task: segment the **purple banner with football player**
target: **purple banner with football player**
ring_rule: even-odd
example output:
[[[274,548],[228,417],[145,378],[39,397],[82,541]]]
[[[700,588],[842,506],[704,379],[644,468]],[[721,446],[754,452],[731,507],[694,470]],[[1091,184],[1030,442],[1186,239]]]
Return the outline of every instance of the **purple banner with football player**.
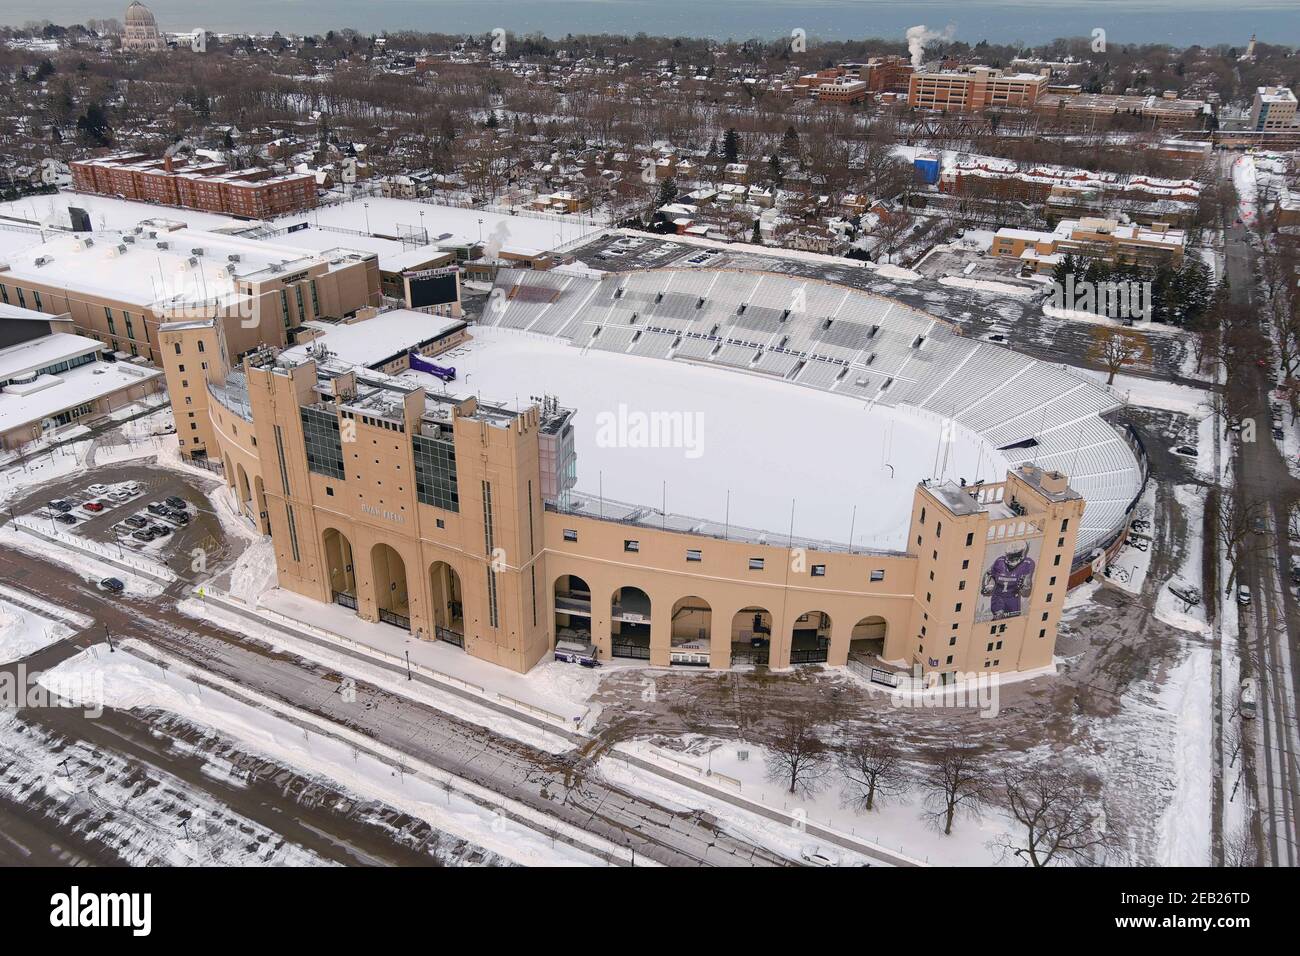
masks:
[[[1028,605],[1041,552],[1042,536],[989,542],[986,547],[980,585],[980,596],[976,611],[976,620],[982,622],[1019,616]]]

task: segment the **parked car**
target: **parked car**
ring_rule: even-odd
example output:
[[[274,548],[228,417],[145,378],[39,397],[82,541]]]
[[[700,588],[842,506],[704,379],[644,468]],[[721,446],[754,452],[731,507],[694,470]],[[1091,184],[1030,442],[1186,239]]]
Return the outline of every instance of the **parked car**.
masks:
[[[178,496],[173,495],[165,498],[164,503],[174,509],[177,509],[183,511],[187,509],[187,502]]]
[[[65,525],[74,525],[77,523],[77,519],[73,515],[65,513],[60,513],[54,517],[54,520]]]
[[[1242,680],[1240,689],[1239,708],[1243,718],[1252,719],[1256,716],[1257,706],[1257,684],[1255,679],[1249,677]]]
[[[171,529],[165,525],[159,524],[152,524],[149,529],[155,537],[162,537],[171,534]]]
[[[107,485],[100,483],[95,483],[88,487],[87,492],[92,495],[100,495],[104,494],[109,490]]]
[[[1248,606],[1251,602],[1251,592],[1249,586],[1241,585],[1237,591],[1237,604],[1244,606]]]
[[[129,481],[124,486],[125,490],[132,494],[137,494],[144,490],[143,485],[137,481]]]
[[[107,577],[98,582],[101,589],[115,593],[122,593],[125,589],[125,584],[121,580],[114,577]]]
[[[164,517],[173,522],[180,525],[185,525],[189,523],[190,518],[187,512],[173,509],[167,512]]]
[[[808,865],[820,867],[837,867],[839,864],[838,860],[824,854],[815,849],[805,849],[801,851],[801,859]]]
[[[142,542],[149,542],[153,540],[155,536],[147,529],[141,529],[133,532],[131,535],[132,539]]]
[[[132,497],[128,492],[121,490],[116,490],[108,493],[107,497],[112,501],[119,503],[126,502]]]
[[[104,506],[102,502],[94,501],[91,501],[83,503],[82,508],[89,512],[96,513],[104,511]]]
[[[148,523],[147,519],[139,515],[132,515],[124,520],[124,524],[134,529],[140,529],[146,527]]]
[[[166,505],[159,502],[153,502],[148,505],[147,509],[150,514],[161,516],[166,514],[169,510]]]

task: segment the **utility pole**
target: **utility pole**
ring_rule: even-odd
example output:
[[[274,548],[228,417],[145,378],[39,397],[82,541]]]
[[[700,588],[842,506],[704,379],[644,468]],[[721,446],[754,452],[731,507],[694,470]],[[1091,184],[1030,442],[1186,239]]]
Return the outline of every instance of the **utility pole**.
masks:
[[[107,623],[105,621],[104,628],[105,637],[111,652],[115,653],[115,649]]]
[[[405,652],[406,662],[407,677],[408,681],[412,679],[411,669],[410,662],[410,653],[408,648]]]

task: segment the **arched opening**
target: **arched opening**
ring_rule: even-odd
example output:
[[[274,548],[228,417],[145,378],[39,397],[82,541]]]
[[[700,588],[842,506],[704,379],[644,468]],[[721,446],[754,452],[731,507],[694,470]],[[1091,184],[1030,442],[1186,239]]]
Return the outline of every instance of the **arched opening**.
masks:
[[[463,648],[465,631],[463,611],[463,595],[459,575],[446,561],[436,561],[429,568],[435,632],[434,637]]]
[[[611,655],[615,657],[650,660],[651,615],[651,603],[647,594],[638,587],[626,586],[615,591],[611,603]]]
[[[254,498],[256,509],[256,518],[259,530],[263,534],[270,534],[268,510],[264,490],[263,478],[259,475],[254,477]]]
[[[229,454],[224,455],[224,477],[228,487],[234,490],[236,482],[236,473]]]
[[[711,607],[707,601],[697,596],[690,596],[679,599],[675,604],[672,611],[670,636],[671,642],[670,663],[675,665],[698,666],[708,666],[710,662],[711,622]]]
[[[800,615],[794,621],[792,626],[790,664],[824,663],[828,660],[831,635],[831,619],[826,613],[813,610]]]
[[[372,551],[372,564],[375,598],[379,619],[383,622],[410,630],[410,609],[404,561],[398,552],[386,544],[377,544]]]
[[[252,494],[247,474],[242,464],[237,466],[238,484],[238,496],[241,514],[249,515],[252,511]]]
[[[773,620],[772,614],[765,608],[753,606],[740,609],[733,617],[730,630],[733,663],[742,662],[767,665],[768,659]]]
[[[324,531],[323,538],[326,565],[332,601],[353,610],[357,609],[356,582],[352,549],[349,539],[336,529],[331,528]]]
[[[850,638],[849,657],[852,659],[883,658],[887,627],[885,619],[877,614],[862,618],[853,628]]]
[[[557,645],[561,640],[589,645],[592,639],[591,628],[591,591],[586,581],[578,576],[565,574],[558,577],[554,583],[553,591],[555,614],[555,638]]]

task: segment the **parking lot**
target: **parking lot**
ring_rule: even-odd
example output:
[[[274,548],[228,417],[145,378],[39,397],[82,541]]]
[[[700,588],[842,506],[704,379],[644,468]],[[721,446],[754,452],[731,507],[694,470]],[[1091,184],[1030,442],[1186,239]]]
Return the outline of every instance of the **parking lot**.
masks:
[[[204,566],[214,568],[234,555],[207,493],[221,482],[216,476],[211,479],[150,467],[127,464],[102,467],[45,485],[10,504],[11,514],[40,522],[48,521],[52,530],[119,547],[124,555],[132,553],[165,564],[184,575],[191,570],[200,551]]]

